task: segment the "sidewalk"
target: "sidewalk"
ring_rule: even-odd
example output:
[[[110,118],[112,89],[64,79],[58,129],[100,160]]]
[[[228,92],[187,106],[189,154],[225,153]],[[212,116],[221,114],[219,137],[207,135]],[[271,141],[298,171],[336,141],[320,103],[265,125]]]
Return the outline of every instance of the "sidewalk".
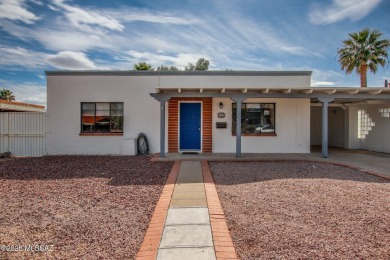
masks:
[[[186,161],[180,162],[176,161],[174,165],[159,201],[157,205],[140,249],[138,253],[137,259],[183,259],[187,260],[196,259],[237,259],[237,257],[212,178],[207,161]]]

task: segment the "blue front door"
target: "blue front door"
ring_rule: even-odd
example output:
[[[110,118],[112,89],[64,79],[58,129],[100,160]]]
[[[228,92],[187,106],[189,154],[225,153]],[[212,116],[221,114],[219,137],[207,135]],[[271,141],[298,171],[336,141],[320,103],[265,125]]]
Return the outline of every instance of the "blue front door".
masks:
[[[187,150],[190,151],[201,151],[201,103],[180,103],[180,150],[183,151]]]

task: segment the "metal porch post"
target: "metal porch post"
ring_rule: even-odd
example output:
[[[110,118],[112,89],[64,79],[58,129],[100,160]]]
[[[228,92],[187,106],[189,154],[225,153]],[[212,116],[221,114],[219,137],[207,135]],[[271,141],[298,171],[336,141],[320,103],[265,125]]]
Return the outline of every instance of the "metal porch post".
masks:
[[[322,157],[324,158],[328,158],[328,108],[329,102],[331,102],[335,99],[333,98],[320,98],[318,99],[321,103],[322,101]]]
[[[241,156],[241,102],[242,104],[241,100],[237,100],[236,107],[236,158],[240,158]]]
[[[241,97],[231,97],[232,100],[236,102],[236,158],[240,158],[241,156],[241,105],[245,98]]]
[[[160,100],[160,158],[165,158],[165,102],[167,101],[163,100]]]
[[[156,99],[156,100],[160,102],[160,158],[165,158],[165,105],[166,101],[170,100],[171,97],[169,95],[163,94],[156,94],[156,96],[152,94],[150,95]]]

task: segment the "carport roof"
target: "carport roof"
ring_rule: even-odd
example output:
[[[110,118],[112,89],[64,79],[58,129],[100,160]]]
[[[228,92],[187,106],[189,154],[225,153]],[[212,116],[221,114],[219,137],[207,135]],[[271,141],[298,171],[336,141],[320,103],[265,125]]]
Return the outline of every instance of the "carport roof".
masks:
[[[211,93],[230,93],[235,94],[240,93],[247,94],[266,94],[270,95],[277,94],[283,94],[287,95],[298,94],[328,94],[326,95],[345,94],[351,95],[366,94],[374,95],[383,94],[390,94],[390,88],[383,88],[385,87],[375,88],[370,87],[368,88],[344,87],[326,88],[319,87],[301,88],[243,88],[245,87],[237,88],[226,88],[222,87],[218,88],[186,88],[188,87],[180,88],[165,88],[156,88],[156,93]]]
[[[324,88],[320,87],[298,88],[247,88],[243,87],[231,88],[218,87],[212,88],[207,87],[191,88],[184,87],[182,88],[174,87],[176,88],[158,87],[155,93],[151,93],[150,95],[159,100],[162,98],[167,99],[174,97],[225,97],[234,99],[238,97],[246,99],[249,98],[307,98],[316,99],[321,98],[342,99],[353,100],[376,99],[386,99],[390,100],[390,88],[383,88],[385,87],[376,88],[370,87],[366,88],[346,87]]]

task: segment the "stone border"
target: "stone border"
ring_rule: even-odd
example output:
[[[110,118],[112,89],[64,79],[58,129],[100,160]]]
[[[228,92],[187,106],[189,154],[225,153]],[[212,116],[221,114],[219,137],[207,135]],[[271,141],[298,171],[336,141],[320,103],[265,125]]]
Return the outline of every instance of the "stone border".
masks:
[[[136,259],[144,260],[148,259],[152,260],[156,259],[166,219],[170,202],[172,197],[176,181],[181,165],[181,161],[175,161],[175,162],[169,175],[160,197],[158,201],[152,217],[149,223],[147,230],[140,248],[137,255]]]
[[[344,163],[334,162],[329,162],[332,164],[339,166],[341,166],[349,168],[360,171],[361,172],[378,177],[383,178],[387,180],[390,180],[390,176],[386,176],[386,175],[371,171],[363,168],[348,164]]]
[[[226,159],[228,160],[209,160],[209,162],[309,162],[313,163],[332,164],[338,166],[346,167],[352,169],[359,171],[363,173],[367,174],[386,179],[386,180],[390,180],[390,176],[389,176],[372,171],[369,170],[364,168],[355,166],[350,164],[340,162],[326,161],[311,160],[293,159],[277,159],[261,160],[263,159],[256,160],[252,159],[248,160],[232,160]]]
[[[208,208],[212,232],[214,246],[217,259],[238,259],[230,234],[225,218],[224,214],[213,179],[208,165],[208,161],[202,160],[201,163],[203,178],[205,189]]]
[[[365,168],[360,167],[345,163],[341,162],[327,161],[321,161],[313,159],[314,160],[296,159],[256,159],[250,158],[230,159],[226,159],[220,158],[222,159],[210,159],[205,161],[212,162],[300,162],[304,162],[327,163],[331,164],[350,168],[367,174],[386,179],[386,180],[390,180],[390,176],[389,176],[369,170]],[[154,154],[152,158],[151,157],[151,161],[173,161],[166,158],[163,159],[159,158],[159,154]],[[175,161],[190,160],[199,160],[204,161],[200,158],[189,158],[177,159],[176,157]]]

